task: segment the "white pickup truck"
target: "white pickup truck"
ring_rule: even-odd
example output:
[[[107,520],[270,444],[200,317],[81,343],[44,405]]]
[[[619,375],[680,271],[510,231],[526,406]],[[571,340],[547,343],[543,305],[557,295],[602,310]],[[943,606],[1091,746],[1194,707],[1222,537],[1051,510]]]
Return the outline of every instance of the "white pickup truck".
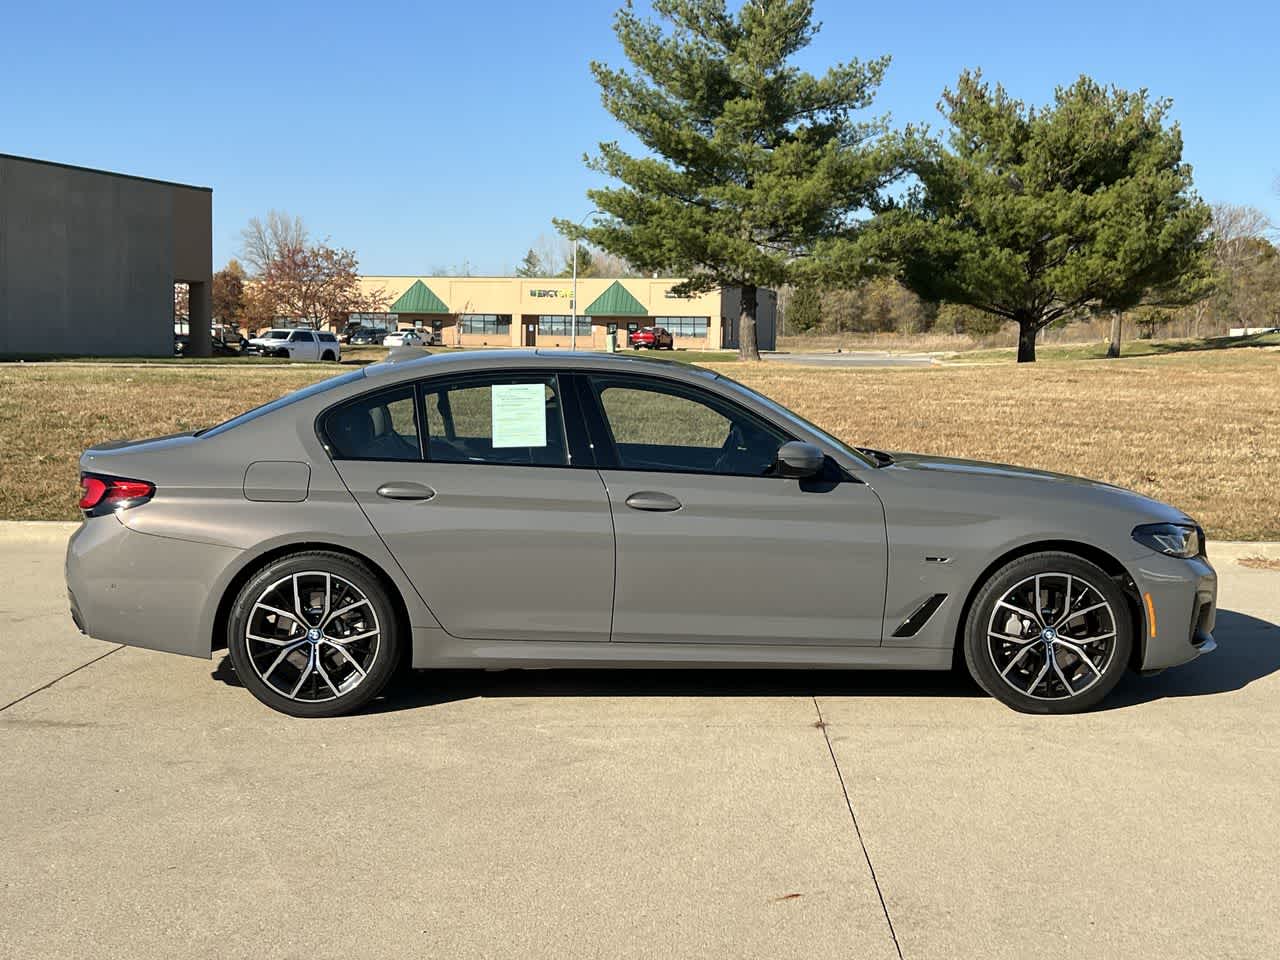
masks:
[[[341,357],[341,346],[335,334],[320,331],[280,328],[273,328],[261,332],[255,337],[246,341],[244,352],[250,355],[284,358],[299,361],[338,361]]]

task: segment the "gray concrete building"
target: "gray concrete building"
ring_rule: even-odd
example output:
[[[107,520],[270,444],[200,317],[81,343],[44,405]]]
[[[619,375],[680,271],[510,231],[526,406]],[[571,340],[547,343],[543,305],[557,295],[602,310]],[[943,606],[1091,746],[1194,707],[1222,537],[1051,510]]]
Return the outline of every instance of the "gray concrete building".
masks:
[[[67,355],[116,356],[172,356],[174,284],[183,281],[190,285],[190,355],[205,356],[209,353],[212,258],[212,189],[0,154],[0,356]]]

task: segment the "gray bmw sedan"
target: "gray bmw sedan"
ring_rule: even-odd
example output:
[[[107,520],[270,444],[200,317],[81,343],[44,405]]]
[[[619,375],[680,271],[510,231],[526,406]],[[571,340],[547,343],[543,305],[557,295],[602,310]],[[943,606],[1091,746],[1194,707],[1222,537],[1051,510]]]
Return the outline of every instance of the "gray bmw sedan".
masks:
[[[1049,472],[850,446],[730,378],[679,363],[541,351],[478,351],[390,360],[307,387],[210,429],[151,440],[102,443],[81,456],[83,522],[69,543],[65,570],[72,614],[82,631],[103,640],[206,658],[225,644],[242,683],[266,705],[295,716],[331,716],[357,709],[380,694],[398,667],[674,667],[950,669],[960,657],[980,687],[1016,710],[1048,714],[1086,710],[1108,695],[1127,669],[1150,673],[1212,651],[1217,581],[1198,525],[1175,508],[1113,486]]]

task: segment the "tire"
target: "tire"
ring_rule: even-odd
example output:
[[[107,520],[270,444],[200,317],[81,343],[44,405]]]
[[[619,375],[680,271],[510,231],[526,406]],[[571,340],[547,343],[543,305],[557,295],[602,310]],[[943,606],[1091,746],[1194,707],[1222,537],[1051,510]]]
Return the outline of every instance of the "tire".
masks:
[[[1119,585],[1100,567],[1071,553],[1053,551],[1036,553],[1012,561],[993,573],[975,595],[965,625],[963,646],[966,665],[973,679],[991,696],[1017,711],[1036,714],[1070,714],[1092,709],[1112,691],[1128,667],[1133,643],[1133,623],[1129,605]]]
[[[336,358],[332,351],[325,350],[320,359],[323,362],[328,362],[335,361]]]
[[[267,565],[246,583],[235,599],[228,622],[228,650],[239,679],[257,699],[273,709],[295,717],[333,717],[356,711],[381,694],[395,673],[400,657],[402,628],[388,590],[366,564],[346,555],[327,551],[307,551],[288,555]],[[305,617],[307,630],[298,627]]]

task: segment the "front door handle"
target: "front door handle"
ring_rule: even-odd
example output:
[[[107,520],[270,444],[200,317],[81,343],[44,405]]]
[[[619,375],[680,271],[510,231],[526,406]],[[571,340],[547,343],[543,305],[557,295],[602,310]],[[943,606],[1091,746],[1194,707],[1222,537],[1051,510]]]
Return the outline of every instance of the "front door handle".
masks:
[[[435,490],[423,484],[412,482],[387,482],[377,488],[376,493],[383,498],[402,501],[430,501],[436,494]]]
[[[625,502],[628,507],[638,510],[658,512],[669,512],[679,510],[682,505],[676,498],[666,493],[650,491],[639,491],[626,498]]]

